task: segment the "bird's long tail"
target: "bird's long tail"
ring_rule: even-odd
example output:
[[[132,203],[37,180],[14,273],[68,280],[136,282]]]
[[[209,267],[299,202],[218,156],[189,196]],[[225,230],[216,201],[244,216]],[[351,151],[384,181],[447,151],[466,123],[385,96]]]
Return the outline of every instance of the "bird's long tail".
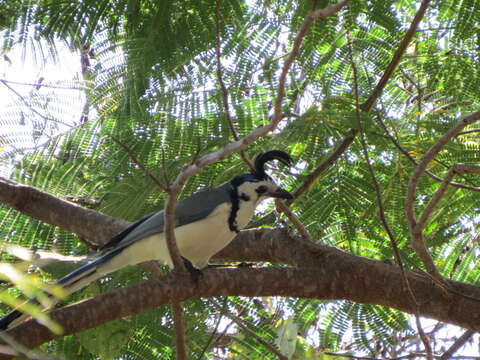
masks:
[[[73,293],[83,288],[92,282],[103,276],[106,272],[102,268],[111,258],[119,254],[124,248],[118,248],[87,264],[79,268],[67,275],[57,281],[54,286],[61,285],[65,294],[68,295]],[[20,310],[14,310],[1,318],[0,319],[0,330],[4,330],[19,322],[26,317]],[[33,298],[27,301],[33,303],[38,303],[37,299]],[[47,294],[51,299],[53,295]]]

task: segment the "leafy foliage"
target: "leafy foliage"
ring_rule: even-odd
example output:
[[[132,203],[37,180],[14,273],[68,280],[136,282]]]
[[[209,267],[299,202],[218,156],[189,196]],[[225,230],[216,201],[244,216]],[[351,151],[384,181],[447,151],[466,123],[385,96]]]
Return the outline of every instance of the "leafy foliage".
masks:
[[[215,1],[135,1],[85,0],[81,2],[48,0],[0,2],[0,25],[3,30],[4,53],[33,43],[37,58],[42,58],[41,47],[54,54],[61,42],[79,55],[91,47],[90,66],[65,83],[77,89],[76,97],[62,97],[45,87],[34,90],[2,112],[0,140],[1,160],[9,166],[11,178],[32,185],[60,197],[75,196],[97,200],[91,208],[130,221],[162,208],[165,196],[114,139],[119,139],[160,181],[172,181],[185,163],[228,144],[233,138],[226,120],[216,73],[215,52]],[[391,225],[407,268],[417,269],[422,266],[410,247],[403,207],[407,185],[413,166],[391,139],[417,160],[460,118],[479,107],[480,65],[477,52],[480,41],[480,2],[440,0],[433,3],[400,64],[372,112],[362,115],[373,168],[382,189],[386,219]],[[416,11],[416,2],[371,0],[352,3],[336,16],[317,21],[307,35],[287,81],[286,115],[277,133],[256,142],[247,150],[250,157],[265,149],[281,148],[290,152],[299,164],[292,175],[279,180],[287,187],[295,190],[352,128],[357,130],[352,59],[358,68],[360,101],[365,100],[386,68]],[[333,1],[223,1],[220,10],[223,79],[228,87],[231,114],[238,133],[244,135],[267,122],[278,85],[278,72],[299,28],[310,9],[324,7]],[[327,302],[298,299],[254,299],[228,298],[222,306],[235,314],[259,337],[279,349],[278,335],[294,328],[298,331],[296,346],[288,348],[293,358],[320,358],[321,351],[350,351],[377,356],[380,343],[385,355],[397,346],[396,338],[414,334],[404,313],[387,308],[341,301]],[[316,240],[358,255],[384,261],[393,261],[393,248],[380,222],[373,184],[359,142],[354,142],[343,156],[291,208]],[[175,335],[168,309],[157,309],[53,342],[44,349],[74,359],[106,359],[171,358]],[[478,285],[478,193],[451,188],[426,227],[426,242],[442,275]],[[188,350],[191,358],[269,359],[276,356],[228,320],[207,299],[186,304]],[[4,243],[68,254],[85,254],[88,248],[74,236],[27,217],[3,206],[0,210],[0,237]],[[441,177],[455,162],[479,163],[478,131],[458,135],[438,156],[428,169]],[[236,154],[191,178],[181,196],[227,181],[245,168]],[[79,297],[147,278],[140,270],[126,269],[89,288]],[[419,181],[419,212],[440,184],[426,176]],[[57,124],[70,116],[80,93],[85,106],[64,130]],[[464,175],[456,180],[473,186],[478,185],[478,177]],[[112,348],[101,346],[102,339],[114,339]],[[12,131],[26,120],[31,126]],[[269,216],[264,225],[276,225]]]

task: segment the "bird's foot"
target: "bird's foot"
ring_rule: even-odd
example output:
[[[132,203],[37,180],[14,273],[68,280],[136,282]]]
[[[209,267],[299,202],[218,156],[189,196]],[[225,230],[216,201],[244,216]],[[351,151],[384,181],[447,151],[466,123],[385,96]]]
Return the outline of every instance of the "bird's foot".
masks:
[[[185,266],[188,271],[193,282],[194,282],[197,286],[200,279],[203,275],[202,271],[194,267],[191,262],[187,259],[186,258],[182,258],[184,262]]]

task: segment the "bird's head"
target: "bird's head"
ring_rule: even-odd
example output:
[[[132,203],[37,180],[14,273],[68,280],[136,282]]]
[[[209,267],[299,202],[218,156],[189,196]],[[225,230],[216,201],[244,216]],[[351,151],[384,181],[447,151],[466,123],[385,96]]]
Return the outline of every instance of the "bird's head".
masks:
[[[256,204],[257,203],[264,199],[269,197],[287,199],[292,199],[293,197],[290,193],[277,185],[270,176],[265,173],[265,164],[270,161],[277,160],[288,166],[291,166],[292,160],[288,154],[279,150],[271,150],[257,156],[255,160],[255,170],[250,173],[240,175],[231,180],[231,184],[237,191],[238,196],[240,200],[249,201],[253,200]]]

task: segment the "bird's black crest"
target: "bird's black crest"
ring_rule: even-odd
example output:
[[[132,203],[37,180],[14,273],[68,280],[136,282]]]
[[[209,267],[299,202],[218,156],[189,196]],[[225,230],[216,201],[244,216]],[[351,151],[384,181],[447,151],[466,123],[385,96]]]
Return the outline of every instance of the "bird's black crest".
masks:
[[[260,178],[264,178],[268,176],[265,171],[265,164],[270,161],[277,160],[290,167],[293,161],[289,154],[280,150],[272,150],[258,155],[255,160],[255,171],[254,175]]]

